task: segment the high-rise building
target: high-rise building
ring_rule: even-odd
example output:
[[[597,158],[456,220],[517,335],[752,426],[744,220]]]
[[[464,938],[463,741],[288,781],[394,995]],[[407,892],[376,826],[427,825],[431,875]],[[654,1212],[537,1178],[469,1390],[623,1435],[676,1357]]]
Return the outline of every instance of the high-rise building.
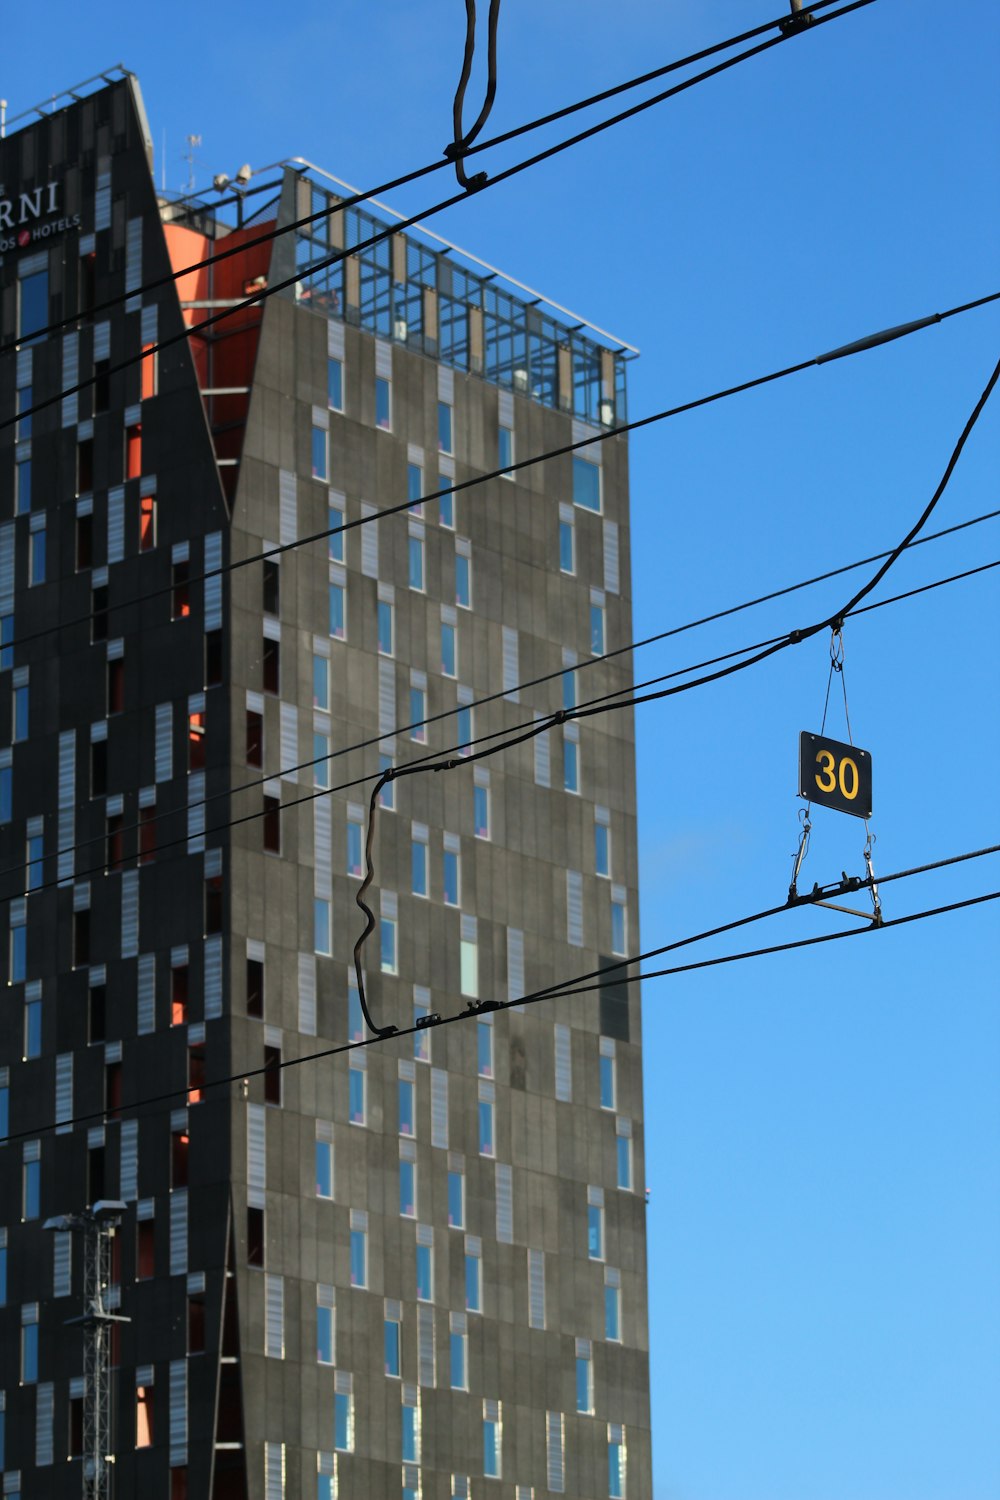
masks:
[[[0,148],[0,951],[6,969],[0,1057],[0,1387],[4,1496],[231,1497],[647,1497],[651,1495],[640,1022],[637,988],[614,982],[523,1007],[505,1004],[638,950],[634,740],[630,711],[549,723],[561,710],[629,687],[631,638],[623,349],[428,234],[394,232],[384,211],[343,203],[343,185],[302,161],[236,178],[199,201],[156,193],[149,132],[135,78],[112,74],[11,124]],[[120,1202],[101,1308],[122,1321],[108,1325],[112,1435],[94,1440],[83,1306],[88,1209]],[[379,924],[362,951],[367,1002],[376,1024],[407,1033],[329,1055],[369,1036],[353,965],[372,787],[381,769],[408,770],[427,756],[449,768],[387,780],[376,806],[369,901]],[[593,445],[502,477],[480,477],[540,453],[593,439]]]

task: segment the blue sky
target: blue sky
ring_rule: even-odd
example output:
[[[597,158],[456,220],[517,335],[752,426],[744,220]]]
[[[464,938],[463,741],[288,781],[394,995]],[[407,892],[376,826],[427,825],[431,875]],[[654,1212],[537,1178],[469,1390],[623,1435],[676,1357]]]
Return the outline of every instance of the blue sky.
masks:
[[[656,1500],[990,1500],[1000,1491],[995,1416],[1000,1398],[1000,1204],[996,907],[979,908],[874,936],[647,984],[644,995]],[[986,7],[971,20],[929,0],[878,0],[434,220],[434,228],[643,349],[630,371],[630,413],[635,417],[997,289],[998,12]],[[889,346],[649,429],[631,442],[635,628],[637,638],[893,545],[924,506],[1000,350],[1000,309],[991,306]],[[300,154],[359,184],[374,184],[438,155],[448,137],[465,10],[457,1],[304,4],[283,13],[256,0],[152,10],[111,0],[97,11],[61,4],[45,37],[31,7],[5,15],[0,87],[12,114],[120,59],[139,75],[170,188],[185,182],[184,136],[199,133],[198,185],[216,172]],[[820,726],[828,644],[820,637],[734,679],[638,711],[643,944],[648,947],[782,901],[796,839],[797,733]],[[876,868],[888,872],[985,845],[997,838],[997,574],[988,574],[848,624],[846,668],[854,736],[874,754]],[[495,127],[500,129],[781,13],[781,5],[628,3],[504,0]],[[648,677],[823,617],[851,592],[858,573],[637,654],[636,676]],[[987,407],[931,524],[935,529],[997,507],[1000,395]],[[880,589],[882,596],[1000,557],[998,520],[904,556]],[[887,917],[959,900],[999,885],[996,858],[885,887]],[[861,868],[860,824],[817,811],[806,877],[824,881]],[[831,911],[792,911],[707,954],[808,936],[849,924]],[[445,195],[444,175],[391,196],[409,214]]]

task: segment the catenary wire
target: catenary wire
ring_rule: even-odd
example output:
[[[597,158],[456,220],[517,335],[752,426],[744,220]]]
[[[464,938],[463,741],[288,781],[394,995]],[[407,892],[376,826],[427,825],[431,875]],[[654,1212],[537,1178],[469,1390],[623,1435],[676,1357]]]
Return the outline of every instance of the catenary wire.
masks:
[[[255,248],[428,176],[447,167],[448,160],[436,159],[424,166],[343,199],[331,208],[318,210],[285,225],[191,263],[177,270],[143,283],[132,292],[119,294],[87,310],[88,319],[119,306],[132,297],[141,297],[188,275]],[[483,153],[674,72],[780,27],[788,18],[782,16],[568,105],[515,127],[469,148],[466,155]],[[32,342],[79,323],[80,318],[77,314],[52,322],[31,335]],[[808,7],[813,13],[839,4],[841,0],[818,0]],[[16,351],[21,341],[14,340],[0,346],[0,354]]]
[[[420,221],[465,201],[468,194],[463,190],[412,216],[398,220],[391,226],[345,249],[313,262],[307,268],[297,268],[294,274],[259,291],[186,327],[179,333],[146,345],[139,354],[109,366],[100,376],[91,375],[0,422],[0,431],[94,385],[98,379],[109,378],[201,333],[222,321],[254,307],[280,292],[289,290],[302,280],[303,269],[314,274],[364,250],[372,248]],[[479,191],[485,191],[634,116],[745,60],[785,41],[787,36],[781,35],[717,64],[712,68],[590,127],[495,174]],[[821,25],[849,12],[873,4],[876,0],[851,0],[850,4],[817,20],[814,25]],[[825,358],[840,357],[838,351]]]
[[[456,495],[604,441],[641,430],[658,423],[775,382],[837,358],[848,357],[1000,300],[1000,290],[926,317],[873,334],[837,350],[796,363],[595,434],[395,504],[354,519],[188,577],[189,587],[289,553],[452,495]],[[8,647],[21,646],[63,630],[92,622],[92,612],[17,635],[3,644]],[[173,593],[172,583],[110,605],[107,613],[134,608]]]
[[[562,668],[520,682],[511,689],[502,689],[462,705],[394,727],[391,734],[375,734],[330,752],[212,793],[186,804],[186,812],[258,789],[266,784],[373,747],[386,739],[402,736],[458,716],[462,710],[474,711],[498,701],[595,666],[809,587],[889,556],[891,551],[884,551],[674,627]],[[990,563],[933,582],[855,611],[858,615],[870,608],[880,608],[994,568],[998,564]],[[610,698],[660,680],[666,680],[774,643],[779,637],[775,637],[675,671],[641,685],[634,684],[603,697]],[[961,522],[910,542],[910,548],[932,542],[999,516],[1000,509]],[[103,834],[70,845],[60,852],[78,852],[106,841]],[[179,809],[156,813],[147,823],[154,825],[179,814]],[[21,872],[22,866],[0,869],[0,879]],[[136,832],[141,825],[133,823],[121,828],[122,836]]]
[[[466,174],[464,159],[492,111],[497,89],[497,64],[496,55],[498,23],[501,0],[490,0],[488,18],[488,46],[487,83],[483,105],[475,121],[468,131],[463,131],[463,119],[465,96],[472,69],[476,42],[477,17],[475,0],[466,0],[466,38],[461,72],[453,103],[453,139],[444,154],[454,163],[458,183],[468,191],[475,191],[485,185],[486,173],[480,173],[470,180]]]
[[[634,707],[634,700],[608,702],[625,694],[640,691],[647,686],[740,657],[787,639],[779,635],[676,670],[643,684],[623,688],[587,701],[575,711],[566,710],[548,715],[532,723],[499,730],[456,744],[444,751],[434,751],[404,764],[399,771],[409,768],[438,769],[433,763],[451,756],[459,758],[442,762],[441,769],[458,769],[483,757],[465,753],[471,747],[499,740],[504,742],[494,745],[489,754],[499,753],[560,725],[596,705],[604,705],[597,712]],[[851,617],[901,602],[936,589],[1000,567],[999,560],[973,568],[864,606],[853,612]],[[281,804],[279,811],[283,813],[325,797],[367,785],[378,778],[379,772],[370,772],[327,788],[319,788]],[[8,900],[54,888],[95,875],[108,874],[110,867],[106,861],[67,877],[58,877],[7,893],[0,900]],[[264,811],[260,809],[213,826],[203,831],[206,837],[259,820],[264,817]],[[301,770],[325,760],[331,760],[349,752],[369,747],[387,736],[378,736],[302,765]],[[192,835],[186,833],[174,839],[158,843],[154,852],[155,857],[189,842]],[[77,852],[106,842],[106,834],[83,840],[55,853]],[[185,816],[191,807],[205,805],[201,801],[156,815],[156,820]],[[25,867],[24,863],[0,871],[0,880],[8,875],[16,875],[23,879]],[[203,800],[207,803],[246,790],[249,786],[242,786],[231,791],[226,790]],[[134,823],[120,830],[123,835],[136,831],[141,825]],[[279,772],[262,778],[258,785],[281,778]],[[137,855],[122,860],[122,866],[138,863]],[[502,693],[482,702],[487,702],[506,695]],[[451,717],[454,713],[450,712],[436,717]],[[692,682],[690,686],[699,686],[700,682]]]
[[[467,1008],[447,1016],[427,1017],[421,1024],[402,1027],[388,1036],[373,1035],[258,1067],[243,1069],[220,1078],[182,1086],[121,1103],[112,1114],[106,1109],[82,1112],[60,1121],[51,1120],[8,1133],[3,1145],[98,1121],[119,1120],[134,1112],[182,1098],[187,1099],[195,1088],[202,1093],[248,1083],[250,1079],[281,1072],[436,1029],[523,1006],[601,989],[601,984],[582,986],[605,970],[596,970],[565,982],[580,988],[555,991],[550,987],[503,1001],[472,1002]],[[1000,898],[998,890],[886,921],[879,926],[873,924],[692,963],[646,974],[624,975],[614,983],[629,984],[811,946],[825,942],[877,932],[978,905]],[[647,961],[654,956],[704,940],[715,928],[623,960],[615,968]],[[792,908],[780,907],[753,914],[718,930],[722,931],[750,924]],[[922,867],[912,874],[996,852],[992,849],[972,852]],[[882,879],[903,878],[905,871]]]

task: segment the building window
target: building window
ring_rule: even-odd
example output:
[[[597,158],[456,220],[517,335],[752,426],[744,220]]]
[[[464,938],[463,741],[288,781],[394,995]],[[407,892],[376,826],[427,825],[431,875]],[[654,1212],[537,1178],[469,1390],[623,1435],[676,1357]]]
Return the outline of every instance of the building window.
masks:
[[[334,1399],[334,1446],[337,1451],[353,1452],[354,1438],[353,1390],[349,1389],[336,1389]]]
[[[465,1254],[465,1303],[467,1312],[482,1313],[482,1274],[481,1250],[478,1242],[472,1246],[467,1236]]]
[[[465,1181],[463,1171],[449,1169],[447,1178],[448,1224],[450,1228],[465,1229]]]
[[[328,510],[328,557],[331,562],[343,564],[345,560],[345,536],[343,528],[345,521],[345,512],[342,504],[331,501]]]
[[[280,691],[280,641],[265,635],[262,646],[262,679],[263,691],[271,695],[278,695]]]
[[[632,1143],[631,1134],[624,1131],[623,1126],[630,1126],[630,1121],[620,1120],[617,1122],[616,1151],[617,1187],[624,1191],[631,1191],[633,1186]]]
[[[500,1402],[484,1401],[483,1438],[483,1471],[485,1477],[500,1478],[502,1473],[502,1438],[500,1408]]]
[[[141,424],[135,424],[125,428],[125,458],[124,475],[125,479],[138,479],[142,472],[142,431]]]
[[[593,1260],[603,1261],[604,1257],[604,1210],[603,1201],[597,1199],[598,1190],[588,1189],[587,1234],[588,1257]]]
[[[425,587],[425,545],[423,536],[410,534],[408,538],[408,585],[411,590],[423,592]]]
[[[328,657],[320,654],[313,654],[313,708],[328,713],[330,708],[330,661]]]
[[[395,782],[390,779],[383,786],[379,794],[379,807],[388,811],[395,811]],[[379,754],[379,776],[383,774],[394,766],[394,760],[392,756],[387,754]]]
[[[612,894],[611,911],[612,954],[624,956],[627,952],[627,910],[624,893],[614,890]]]
[[[465,996],[478,999],[479,989],[479,972],[477,927],[475,918],[463,918],[460,945],[460,969],[461,993]]]
[[[580,789],[579,760],[579,742],[568,732],[576,726],[566,724],[563,735],[563,757],[564,791],[578,795]]]
[[[586,459],[574,454],[572,465],[573,501],[575,505],[596,513],[601,512],[601,466]]]
[[[455,495],[449,491],[439,496],[439,523],[444,529],[455,530]],[[442,478],[446,479],[451,476],[439,476],[438,489],[442,488]]]
[[[43,867],[43,835],[39,833],[31,833],[28,837],[26,843],[26,887],[29,892],[35,890],[42,884]]]
[[[377,605],[377,641],[379,654],[390,656],[394,655],[394,606],[392,602],[379,598]]]
[[[576,1409],[578,1413],[592,1414],[594,1409],[593,1364],[591,1346],[589,1340],[577,1340],[576,1357]]]
[[[490,788],[487,782],[477,782],[474,787],[473,799],[474,827],[475,838],[489,840],[491,835],[490,824]]]
[[[350,1041],[361,1041],[364,1036],[364,1025],[359,992],[353,977],[349,980],[348,991],[348,1037]]]
[[[423,494],[423,471],[420,465],[410,462],[407,469],[407,497],[410,508],[410,514],[417,516],[423,516],[422,498]]]
[[[457,907],[461,904],[460,869],[460,852],[458,847],[449,847],[449,841],[450,835],[446,834],[443,855],[443,898],[445,904]]]
[[[419,1391],[410,1391],[404,1386],[403,1390],[401,1455],[403,1462],[417,1464],[420,1460],[420,1430]]]
[[[329,633],[332,639],[346,640],[346,585],[332,581],[329,585]]]
[[[399,1214],[404,1217],[415,1218],[417,1213],[417,1197],[416,1190],[417,1168],[415,1161],[409,1159],[401,1158],[399,1164]]]
[[[206,760],[206,724],[204,708],[199,708],[188,713],[188,771],[196,771],[204,769]],[[199,694],[199,701],[204,704],[204,698]]]
[[[48,322],[49,274],[47,268],[25,276],[20,279],[18,304],[19,318],[19,342],[24,343],[34,334],[45,328]]]
[[[38,1219],[40,1212],[41,1163],[37,1153],[39,1148],[37,1143],[28,1143],[25,1149],[22,1174],[22,1220],[27,1221]],[[30,1157],[27,1154],[29,1147],[34,1147],[35,1155]]]
[[[156,499],[152,496],[148,495],[140,497],[139,534],[139,552],[153,550],[156,545]]]
[[[29,687],[27,682],[14,687],[13,691],[12,720],[12,742],[20,742],[26,740],[29,734]]]
[[[264,1044],[264,1100],[267,1105],[280,1106],[282,1102],[282,1054],[280,1046]]]
[[[153,1384],[143,1384],[136,1387],[136,1427],[135,1446],[137,1449],[153,1446]]]
[[[433,1266],[433,1246],[429,1244],[423,1244],[418,1241],[416,1248],[416,1292],[417,1300],[431,1303],[434,1299]]]
[[[449,1340],[450,1385],[453,1390],[468,1390],[468,1340],[464,1315],[452,1313]]]
[[[595,844],[595,874],[600,877],[610,878],[611,872],[611,837],[609,823],[609,815],[607,809],[598,807],[595,811],[595,824],[594,828]]]
[[[14,513],[18,515],[30,513],[31,505],[31,482],[32,464],[30,458],[24,458],[16,463],[15,480]]]
[[[349,1071],[349,1118],[351,1123],[364,1126],[366,1122],[366,1070],[358,1066],[350,1066]]]
[[[315,1146],[316,1197],[332,1200],[334,1194],[334,1148],[332,1140],[317,1138]]]
[[[384,377],[376,376],[375,383],[375,422],[377,427],[387,431],[391,430],[391,382]]]
[[[348,819],[346,827],[347,855],[347,872],[351,877],[362,878],[364,865],[363,852],[363,810],[350,806],[348,810]]]
[[[187,558],[172,563],[171,590],[171,619],[187,618],[190,614],[190,565]]]
[[[448,402],[438,401],[438,446],[440,452],[450,455],[454,453],[453,408]]]
[[[415,1002],[413,1010],[415,1025],[419,1028],[414,1035],[414,1046],[413,1055],[416,1062],[431,1063],[431,1038],[429,1030],[420,1027],[421,1021],[430,1014],[429,1005],[421,1002]]]
[[[443,620],[441,624],[441,671],[444,676],[456,678],[458,674],[457,667],[457,629],[456,624]]]
[[[426,689],[422,686],[410,684],[409,699],[410,739],[416,743],[427,744],[427,722]]]
[[[471,609],[471,578],[472,568],[471,555],[463,552],[456,552],[455,563],[455,588],[456,606]]]
[[[39,997],[25,1002],[24,1009],[24,1059],[29,1060],[41,1056],[42,1044],[42,1004]]]
[[[491,1158],[495,1158],[495,1103],[492,1085],[480,1084],[478,1106],[478,1133],[479,1155]]]
[[[0,766],[0,824],[8,824],[12,818],[12,768],[9,763]]]
[[[350,1278],[352,1287],[363,1288],[367,1287],[367,1224],[356,1222],[353,1212],[350,1233]]]
[[[570,710],[575,708],[577,704],[577,692],[576,668],[562,673],[562,705],[565,710]]]
[[[272,558],[265,558],[262,563],[262,608],[264,613],[276,617],[280,612],[280,567],[278,561]]]
[[[93,562],[93,517],[91,512],[84,514],[77,514],[75,521],[75,565],[77,571],[89,569]]]
[[[609,1046],[607,1039],[601,1037],[601,1052],[599,1058],[599,1096],[601,1109],[614,1110],[616,1106],[616,1058],[613,1050],[614,1044],[611,1040],[609,1051],[604,1049]]]
[[[514,433],[512,428],[501,424],[498,431],[498,468],[505,469],[514,464]],[[514,475],[506,474],[502,477],[513,479]]]
[[[313,780],[315,789],[329,790],[331,783],[331,769],[330,765],[331,751],[331,736],[317,732],[313,736]]]
[[[314,901],[314,951],[318,954],[328,956],[332,954],[332,926],[331,905],[329,901],[317,897]]]
[[[492,1079],[494,1075],[494,1027],[486,1021],[478,1021],[477,1026],[477,1070],[480,1077]]]
[[[23,983],[26,979],[27,957],[27,943],[26,912],[24,902],[11,903],[10,919],[9,984]]]
[[[22,1320],[21,1337],[21,1384],[35,1384],[38,1379],[38,1323],[39,1311],[38,1304],[24,1304],[21,1311]]]
[[[608,1440],[608,1493],[611,1500],[624,1500],[626,1493],[626,1455],[624,1429],[614,1424],[610,1424]]]
[[[15,425],[15,441],[21,441],[30,438],[32,434],[32,423],[33,419],[30,414],[22,415],[24,413],[29,413],[33,403],[32,387],[28,385],[17,390],[17,399],[16,403],[18,419]]]
[[[343,361],[339,359],[330,357],[327,362],[328,405],[333,411],[344,412],[344,378]]]
[[[606,1279],[605,1290],[605,1339],[610,1342],[621,1342],[621,1290],[617,1280],[611,1282]]]
[[[250,767],[263,769],[263,740],[264,722],[262,713],[247,709],[246,714],[245,743],[245,752],[246,764]]]
[[[399,1077],[398,1082],[398,1128],[400,1136],[411,1137],[415,1136],[415,1082],[411,1079]]]
[[[397,938],[397,918],[382,915],[380,923],[380,967],[383,972],[395,975],[398,971]]]
[[[28,580],[29,586],[36,586],[44,583],[46,576],[46,531],[44,527],[31,531],[29,541],[29,575]]]
[[[13,669],[14,661],[13,643],[14,633],[14,617],[12,613],[0,617],[0,670]]]
[[[456,715],[456,730],[458,753],[463,756],[470,754],[474,736],[473,707],[469,704],[463,704],[458,707]]]
[[[559,561],[560,571],[569,575],[574,575],[576,571],[575,527],[571,508],[561,506],[559,520]]]
[[[335,1364],[335,1310],[333,1304],[333,1287],[319,1286],[317,1290],[316,1327],[317,1349],[317,1363],[331,1365]]]
[[[590,607],[590,644],[591,654],[597,656],[604,656],[606,649],[605,612],[604,596],[597,591],[592,591]]]
[[[398,1305],[386,1308],[384,1320],[384,1372],[387,1377],[399,1378],[401,1367],[401,1319]]]
[[[415,896],[426,898],[429,894],[429,865],[428,832],[426,826],[414,824],[412,832],[411,845],[411,891]]]
[[[317,425],[313,425],[311,431],[311,454],[312,478],[322,482],[327,482],[329,478],[329,434],[327,429]]]

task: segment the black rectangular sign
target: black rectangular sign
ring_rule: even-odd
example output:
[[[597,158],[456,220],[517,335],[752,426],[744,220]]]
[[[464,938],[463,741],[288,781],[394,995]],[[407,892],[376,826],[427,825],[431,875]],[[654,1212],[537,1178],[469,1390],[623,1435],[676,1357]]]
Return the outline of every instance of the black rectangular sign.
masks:
[[[871,817],[872,787],[872,762],[870,752],[818,735],[801,731],[799,750],[799,795],[811,802],[863,818]]]

